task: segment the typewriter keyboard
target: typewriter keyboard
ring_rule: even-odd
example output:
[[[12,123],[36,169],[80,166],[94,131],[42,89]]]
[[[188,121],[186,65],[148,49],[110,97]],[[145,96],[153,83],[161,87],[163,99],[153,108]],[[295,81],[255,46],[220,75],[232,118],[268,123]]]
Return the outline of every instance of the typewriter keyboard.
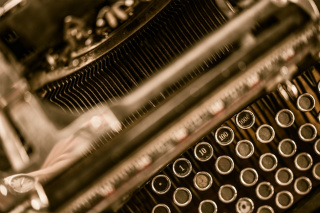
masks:
[[[320,73],[315,69],[309,71],[280,87],[275,91],[258,100],[235,115],[218,128],[213,130],[157,174],[137,192],[131,198],[118,212],[125,213],[132,212],[151,213],[180,213],[193,212],[205,213],[228,212],[248,213],[253,212],[262,213],[285,212],[320,184],[320,130],[319,117],[320,105],[319,101],[320,95]]]

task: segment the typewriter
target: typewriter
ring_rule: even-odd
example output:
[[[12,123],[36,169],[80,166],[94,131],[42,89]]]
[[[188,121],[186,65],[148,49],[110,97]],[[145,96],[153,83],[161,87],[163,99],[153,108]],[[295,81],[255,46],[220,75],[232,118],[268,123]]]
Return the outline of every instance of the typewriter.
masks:
[[[280,212],[313,213],[320,211],[320,1],[316,0],[101,0],[94,1],[80,0],[58,1],[54,0],[0,0],[0,203],[0,212],[41,212],[172,213],[252,213],[276,213]]]

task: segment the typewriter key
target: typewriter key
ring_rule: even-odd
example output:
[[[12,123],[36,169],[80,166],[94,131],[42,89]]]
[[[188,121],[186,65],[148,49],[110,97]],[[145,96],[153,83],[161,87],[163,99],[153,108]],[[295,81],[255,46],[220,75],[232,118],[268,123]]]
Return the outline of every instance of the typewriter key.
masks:
[[[305,195],[310,192],[312,188],[312,184],[309,178],[305,177],[300,177],[296,179],[294,184],[294,188],[295,192],[301,195]]]
[[[164,194],[169,191],[169,190],[171,186],[171,182],[169,178],[165,175],[157,175],[157,176],[153,178],[151,183],[153,191],[158,194]]]
[[[231,157],[225,155],[218,157],[218,158],[215,163],[215,167],[218,172],[223,175],[226,175],[232,172],[234,168],[234,163]]]
[[[314,165],[312,172],[315,179],[320,180],[320,163],[318,163]]]
[[[277,88],[279,93],[282,98],[283,99],[287,101],[291,100],[290,99],[289,92],[285,90],[285,85],[281,86],[283,85],[278,85],[278,86]]]
[[[279,154],[284,157],[289,157],[293,156],[296,152],[297,148],[296,144],[293,140],[289,139],[284,139],[279,143],[278,148]]]
[[[272,207],[267,205],[263,205],[265,206],[262,206],[257,209],[257,213],[274,213],[274,211]]]
[[[258,175],[256,171],[252,168],[247,168],[243,169],[240,173],[240,181],[243,185],[248,187],[251,186],[255,185],[258,180]]]
[[[192,194],[191,194],[190,190],[184,187],[179,187],[181,188],[178,188],[174,191],[173,198],[175,204],[181,207],[183,207],[187,205],[191,202],[192,198]]]
[[[253,113],[251,111],[247,110],[244,110],[237,114],[236,118],[236,122],[237,126],[241,128],[242,129],[246,129],[250,128],[254,125],[255,121],[255,117]]]
[[[278,125],[283,128],[287,128],[291,126],[292,126],[293,122],[294,124],[295,118],[293,112],[287,109],[282,109],[284,110],[280,110],[276,115],[275,119]]]
[[[239,213],[252,213],[254,209],[254,205],[253,201],[249,198],[248,198],[244,197],[246,198],[241,198],[237,201],[236,206],[236,212]]]
[[[305,153],[301,153],[296,156],[294,161],[296,168],[300,170],[301,171],[305,171],[311,168],[312,164],[313,164],[313,160],[309,153],[303,152]]]
[[[282,168],[278,169],[278,170],[275,175],[275,179],[278,184],[282,186],[285,186],[290,184],[293,180],[293,175],[292,171],[288,168]]]
[[[274,154],[270,153],[266,153],[262,155],[261,154],[259,161],[259,165],[262,170],[267,172],[272,171],[276,168],[278,163],[277,160],[276,156]]]
[[[186,177],[191,173],[192,169],[192,165],[190,161],[188,159],[184,158],[180,158],[176,160],[173,165],[173,171],[176,176],[180,178],[182,178]]]
[[[288,191],[282,191],[278,193],[277,192],[276,199],[276,204],[279,208],[283,209],[287,209],[288,208],[293,204],[294,200],[293,195]]]
[[[315,100],[313,96],[310,94],[307,93],[300,95],[297,100],[297,106],[299,110],[305,112],[310,111],[314,108],[315,104]]]
[[[193,180],[194,184],[194,185],[198,190],[203,191],[204,191],[210,188],[212,184],[213,181],[211,175],[207,172],[198,172],[195,176]]]
[[[320,155],[320,139],[319,139],[315,142],[314,147],[314,149],[317,155]]]
[[[254,152],[254,147],[252,143],[250,141],[246,140],[242,140],[237,143],[235,148],[237,156],[241,158],[242,159],[246,159],[250,157],[251,157]]]
[[[296,100],[299,94],[297,87],[294,85],[296,84],[294,84],[288,80],[285,83],[285,89],[287,93],[291,99]],[[285,99],[288,100],[290,99]]]
[[[309,123],[305,123],[307,124],[303,124],[299,129],[298,132],[300,139],[306,142],[309,142],[315,139],[317,135],[317,131],[316,127],[313,124]]]
[[[268,143],[272,141],[274,139],[275,135],[274,129],[269,125],[268,124],[264,124],[262,125],[258,128],[256,132],[256,136],[257,140],[261,142],[262,143]]]
[[[213,155],[213,150],[212,146],[209,143],[205,142],[201,142],[197,144],[194,149],[194,154],[196,159],[202,162],[208,161]]]
[[[256,194],[258,198],[262,200],[266,200],[270,199],[273,195],[274,193],[274,189],[273,185],[270,184],[272,183],[266,182],[261,182],[261,184],[260,182],[256,188]]]
[[[199,205],[198,212],[201,213],[217,213],[217,206],[215,202],[211,200],[206,200],[202,201]]]
[[[167,205],[163,204],[159,204],[157,205],[152,209],[152,213],[171,213],[171,211],[169,207]]]
[[[229,145],[234,139],[234,134],[233,130],[229,127],[228,126],[224,126],[219,128],[218,128],[215,134],[215,138],[217,142],[218,143],[223,146]]]
[[[228,184],[221,186],[218,192],[219,199],[224,203],[230,203],[234,201],[236,199],[237,195],[237,191],[235,187],[229,184]]]

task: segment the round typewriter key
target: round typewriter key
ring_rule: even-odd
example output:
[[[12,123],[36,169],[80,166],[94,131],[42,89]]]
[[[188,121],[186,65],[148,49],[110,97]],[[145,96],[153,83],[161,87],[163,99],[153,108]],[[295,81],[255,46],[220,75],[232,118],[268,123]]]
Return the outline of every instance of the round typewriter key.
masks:
[[[268,124],[264,124],[262,125],[258,128],[256,132],[256,136],[257,140],[261,142],[262,143],[268,143],[272,141],[274,139],[275,135],[274,129],[269,125]]]
[[[191,173],[192,169],[192,165],[190,161],[188,159],[184,158],[180,158],[176,160],[173,165],[173,171],[176,176],[180,178],[182,178],[186,177]]]
[[[314,165],[312,172],[315,179],[320,180],[320,163],[318,163]]]
[[[243,185],[248,187],[251,186],[255,185],[258,180],[258,175],[256,171],[252,168],[247,168],[243,169],[240,173],[240,180]]]
[[[263,200],[267,200],[271,198],[273,196],[274,192],[274,187],[268,182],[261,182],[261,184],[260,182],[256,188],[256,194],[259,199]]]
[[[284,110],[280,110],[276,115],[275,119],[278,125],[283,128],[287,128],[291,126],[294,123],[295,119],[293,112],[287,109],[282,109]]]
[[[157,176],[153,178],[151,183],[153,191],[158,194],[164,194],[169,191],[169,190],[171,186],[171,182],[169,178],[165,175],[157,175]]]
[[[320,139],[319,139],[315,142],[314,147],[314,149],[317,155],[320,155]]]
[[[234,163],[231,157],[225,155],[223,156],[218,157],[218,158],[215,163],[216,170],[220,173],[220,174],[225,175],[229,174],[234,168]]]
[[[213,155],[213,149],[211,145],[207,142],[201,142],[197,144],[194,149],[194,154],[196,159],[202,162],[208,161]]]
[[[296,144],[293,140],[289,139],[284,139],[279,143],[278,148],[279,154],[284,157],[289,157],[293,156],[296,152],[297,148]]]
[[[178,188],[174,191],[173,198],[175,204],[181,207],[188,205],[191,201],[192,199],[192,195],[189,189],[183,187],[179,187],[181,188]]]
[[[317,131],[316,127],[313,124],[309,123],[305,123],[307,124],[303,124],[299,129],[298,132],[300,139],[306,142],[309,142],[315,139],[317,135]]]
[[[315,104],[315,100],[313,96],[307,93],[300,95],[297,100],[297,106],[299,110],[304,112],[309,111],[310,111],[314,108]]]
[[[194,185],[198,190],[203,191],[204,191],[210,188],[212,184],[213,181],[211,175],[207,172],[198,172],[195,176],[193,180],[194,184]]]
[[[218,128],[215,134],[215,138],[217,142],[218,143],[223,146],[229,145],[234,139],[234,134],[233,130],[229,127],[225,126]]]
[[[246,159],[250,157],[251,157],[254,152],[254,147],[252,143],[250,141],[246,140],[242,140],[237,143],[235,148],[237,156],[241,158],[242,159]]]
[[[279,208],[283,209],[287,209],[288,208],[293,204],[294,200],[293,195],[288,191],[282,191],[278,193],[277,192],[276,199],[276,204]]]
[[[294,188],[295,192],[301,195],[304,195],[310,192],[312,188],[312,183],[309,178],[305,177],[300,177],[296,179],[294,184]]]
[[[224,203],[230,203],[234,201],[236,199],[237,195],[237,191],[235,187],[229,184],[228,184],[221,186],[218,193],[219,199]]]
[[[246,129],[250,128],[254,125],[255,121],[255,117],[253,113],[251,111],[247,110],[244,110],[237,114],[236,118],[236,122],[237,126],[241,128],[242,129]]]
[[[245,197],[246,198],[241,198],[237,201],[236,206],[236,212],[239,213],[252,213],[254,209],[254,205],[253,201],[249,198]]]
[[[278,162],[277,163],[277,159],[275,155],[270,153],[266,153],[262,155],[261,154],[259,161],[260,168],[264,171],[269,172],[269,171],[273,171],[277,166]]]
[[[206,200],[202,201],[199,205],[198,212],[201,213],[217,213],[217,206],[215,202],[211,200]]]
[[[282,186],[285,186],[290,184],[293,180],[293,175],[292,171],[288,168],[281,168],[276,172],[275,177],[275,179],[278,184]]]
[[[159,204],[157,205],[152,209],[152,213],[171,213],[171,211],[169,207],[167,205],[163,204]]]
[[[267,205],[266,205],[259,207],[257,211],[257,213],[274,213],[274,211],[272,207]]]
[[[311,168],[312,164],[313,164],[313,160],[309,153],[303,152],[305,153],[301,153],[296,156],[294,161],[296,168],[300,170],[301,171],[305,171]]]

